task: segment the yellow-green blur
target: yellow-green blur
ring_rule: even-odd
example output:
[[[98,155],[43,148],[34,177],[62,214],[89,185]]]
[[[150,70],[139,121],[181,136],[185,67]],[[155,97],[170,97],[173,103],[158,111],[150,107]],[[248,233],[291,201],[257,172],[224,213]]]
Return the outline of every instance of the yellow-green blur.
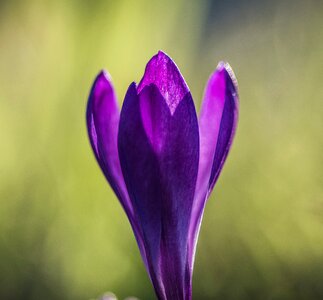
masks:
[[[144,300],[154,299],[154,294],[126,217],[96,162],[88,141],[85,123],[85,108],[90,88],[97,73],[103,68],[111,73],[120,104],[131,81],[139,81],[148,60],[160,49],[169,54],[178,65],[190,88],[198,110],[207,78],[221,60],[229,61],[239,82],[240,106],[240,119],[234,144],[219,180],[206,208],[198,244],[193,281],[193,299],[201,300],[300,299],[323,299],[323,87],[323,6],[321,1],[198,1],[194,0],[162,1],[64,1],[8,1],[0,1],[0,299],[49,300],[96,298],[110,290],[121,299],[132,295]]]

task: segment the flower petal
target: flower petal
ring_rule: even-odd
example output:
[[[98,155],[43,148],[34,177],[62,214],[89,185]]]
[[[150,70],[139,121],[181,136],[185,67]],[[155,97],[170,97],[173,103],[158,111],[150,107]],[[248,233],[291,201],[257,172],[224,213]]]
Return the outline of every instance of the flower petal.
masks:
[[[191,274],[188,267],[187,246],[188,232],[198,168],[199,146],[198,124],[195,109],[190,93],[186,94],[179,102],[176,109],[172,114],[158,86],[154,84],[147,85],[141,89],[139,96],[133,83],[127,93],[121,113],[118,141],[120,159],[122,170],[134,211],[143,232],[145,248],[147,256],[149,273],[159,299],[190,299],[190,292]]]
[[[172,114],[174,113],[178,104],[184,97],[189,91],[189,89],[178,68],[172,59],[168,55],[161,51],[159,51],[148,63],[143,77],[141,81],[138,86],[138,94],[147,86],[151,84],[155,84],[158,88],[161,94],[164,98]]]
[[[97,160],[106,178],[117,196],[127,215],[136,237],[140,251],[145,263],[146,261],[141,232],[134,217],[132,205],[130,200],[128,194],[121,169],[117,145],[117,138],[120,114],[114,90],[111,82],[110,75],[103,70],[97,77],[94,83],[89,97],[87,109],[87,122],[88,132],[91,144]]]
[[[190,233],[191,239],[191,255],[194,257],[197,236],[204,208],[206,201],[214,186],[221,171],[231,146],[236,129],[238,118],[238,104],[237,83],[233,72],[228,63],[220,63],[216,70],[211,76],[207,84],[199,120],[200,146],[200,154],[198,175]]]
[[[212,144],[214,143],[213,139],[210,136],[209,122],[212,117],[212,112],[218,114],[222,111],[220,122],[214,122],[220,125],[218,130],[216,125],[210,130],[214,130],[214,135],[217,131],[217,136],[215,152],[213,158],[213,162],[212,169],[209,181],[209,193],[211,192],[218,178],[231,147],[236,130],[238,119],[238,112],[239,106],[237,88],[237,82],[233,72],[228,63],[220,63],[215,74],[213,79],[209,84],[207,93],[205,97],[204,104],[200,118],[200,125],[201,135],[204,140],[201,144],[201,149],[213,148]],[[208,160],[207,154],[204,159]]]
[[[115,93],[111,81],[110,75],[103,70],[97,77],[93,85],[88,102],[87,113],[87,124],[90,141],[96,157],[101,168],[112,188],[120,200],[126,212],[132,216],[132,206],[128,196],[120,165],[117,144],[117,135],[120,115]]]

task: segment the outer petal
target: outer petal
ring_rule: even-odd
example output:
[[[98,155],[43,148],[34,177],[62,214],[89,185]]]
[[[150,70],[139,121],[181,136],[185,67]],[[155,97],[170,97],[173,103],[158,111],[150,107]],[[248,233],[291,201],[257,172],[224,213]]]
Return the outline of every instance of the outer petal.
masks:
[[[159,91],[166,101],[172,114],[174,113],[178,104],[184,97],[189,91],[189,89],[178,68],[172,59],[168,55],[161,51],[159,51],[148,63],[146,67],[145,73],[141,81],[138,86],[138,93],[140,93],[144,88],[152,83],[156,85]]]
[[[238,105],[237,82],[231,68],[228,63],[220,62],[216,70],[211,76],[207,84],[199,120],[200,144],[200,155],[198,177],[191,224],[190,234],[191,238],[190,247],[191,256],[194,257],[196,242],[202,215],[207,198],[211,192],[221,171],[231,146],[237,125],[238,117]]]
[[[131,216],[133,215],[131,202],[129,200],[120,165],[117,144],[117,137],[120,114],[114,90],[111,81],[110,75],[103,70],[97,77],[93,85],[89,98],[87,110],[87,124],[90,141],[96,157],[101,168],[108,181],[121,202],[127,213]]]
[[[91,144],[97,160],[105,176],[121,203],[128,217],[133,229],[143,258],[146,264],[144,248],[142,242],[142,236],[134,217],[132,205],[128,195],[120,165],[117,143],[117,138],[120,114],[114,90],[111,82],[110,75],[103,70],[97,77],[94,83],[89,97],[87,109],[87,122],[88,132]]]
[[[148,270],[159,299],[191,299],[190,290],[191,276],[187,253],[188,232],[198,168],[199,148],[199,137],[197,119],[195,109],[191,96],[188,92],[177,104],[176,109],[172,115],[166,100],[159,91],[160,87],[154,84],[143,87],[138,95],[134,83],[129,89],[124,102],[121,115],[118,140],[121,165],[127,187],[138,221],[143,232],[145,248],[148,262]]]

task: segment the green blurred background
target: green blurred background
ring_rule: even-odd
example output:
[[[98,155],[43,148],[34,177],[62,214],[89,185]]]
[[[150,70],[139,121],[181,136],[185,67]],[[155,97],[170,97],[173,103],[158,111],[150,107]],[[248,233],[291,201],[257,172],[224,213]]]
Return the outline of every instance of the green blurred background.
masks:
[[[140,80],[146,63],[160,48],[175,60],[190,87],[198,108],[208,76],[220,60],[228,60],[238,77],[240,96],[240,122],[232,151],[206,209],[197,251],[193,284],[193,299],[323,299],[323,142],[322,138],[323,120],[323,1],[198,1],[194,0],[162,1],[65,1],[8,1],[1,0],[0,6],[0,299],[93,299],[110,289],[122,299],[132,294],[143,300],[155,298],[125,215],[97,165],[89,145],[85,125],[85,109],[88,93],[94,78],[100,69],[106,68],[112,75],[120,103],[129,83]]]

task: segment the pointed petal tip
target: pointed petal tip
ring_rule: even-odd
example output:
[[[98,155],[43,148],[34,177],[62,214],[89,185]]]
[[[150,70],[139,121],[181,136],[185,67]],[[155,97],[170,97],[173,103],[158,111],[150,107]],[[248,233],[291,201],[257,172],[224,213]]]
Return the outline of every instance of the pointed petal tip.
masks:
[[[143,89],[145,85],[147,85],[146,81],[152,81],[151,83],[155,83],[158,87],[158,83],[153,81],[159,81],[154,75],[158,75],[164,77],[167,75],[167,71],[171,73],[176,73],[171,75],[178,76],[176,84],[182,85],[185,90],[189,93],[189,88],[182,75],[178,67],[174,61],[167,53],[160,49],[148,62],[145,69],[144,75],[138,86],[139,93]],[[149,78],[150,76],[150,80],[146,80]]]
[[[96,82],[99,80],[102,80],[108,82],[110,85],[112,81],[112,78],[110,74],[107,70],[103,69],[98,73],[98,75],[96,77],[95,83]]]
[[[110,109],[118,111],[116,97],[110,75],[106,70],[101,70],[96,77],[91,88],[90,93],[88,99],[86,113],[87,123],[90,139],[93,147],[98,156],[97,141],[97,134],[94,122],[94,119],[99,116],[103,117],[104,115],[100,109],[104,108]],[[106,110],[103,111],[106,112]]]
[[[107,92],[112,92],[114,97],[115,97],[111,74],[105,70],[101,70],[97,75],[95,78],[94,82],[91,89],[88,101],[89,103],[95,99],[101,94]]]
[[[188,86],[174,61],[164,52],[160,50],[147,63],[143,77],[140,82],[137,88],[138,94],[147,86],[153,84],[157,87],[165,100],[172,114],[175,112],[176,108],[179,103],[189,91]]]
[[[127,96],[128,92],[132,92],[136,94],[137,95],[139,94],[137,86],[137,84],[134,80],[129,86],[126,93]]]
[[[237,94],[238,92],[238,82],[235,75],[233,70],[229,63],[225,61],[220,61],[218,64],[215,72],[226,72],[230,78],[233,83],[233,84],[235,88]]]
[[[164,51],[163,50],[159,50],[158,53],[153,57],[164,58],[168,59],[172,61],[172,60],[168,54]]]

